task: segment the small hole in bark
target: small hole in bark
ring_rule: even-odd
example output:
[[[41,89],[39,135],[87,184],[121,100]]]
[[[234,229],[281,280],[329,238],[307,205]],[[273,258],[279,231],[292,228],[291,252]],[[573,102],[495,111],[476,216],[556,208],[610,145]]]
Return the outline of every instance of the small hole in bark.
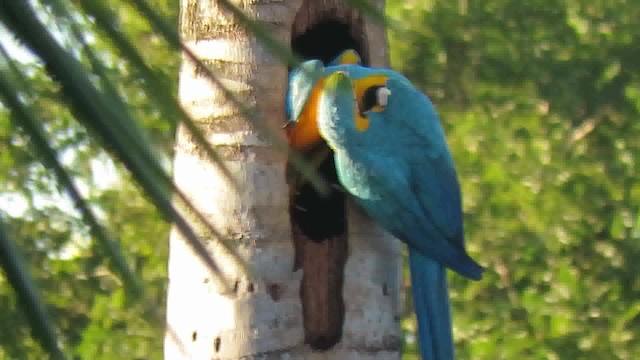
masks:
[[[192,338],[192,342],[195,342],[197,339],[197,331],[193,331],[191,338]]]
[[[247,291],[250,293],[254,292],[255,288],[254,290],[254,285],[253,283],[249,283],[247,287]]]
[[[383,283],[382,290],[382,292],[384,296],[388,296],[389,294],[388,287],[386,283]]]
[[[214,340],[213,347],[214,345],[214,350],[216,353],[220,351],[221,343],[221,339],[220,337],[216,337]]]
[[[236,280],[234,284],[233,291],[236,295],[237,294],[239,287],[240,280]]]
[[[282,295],[282,288],[279,284],[275,283],[272,283],[267,286],[267,291],[273,301],[278,302],[280,299]]]

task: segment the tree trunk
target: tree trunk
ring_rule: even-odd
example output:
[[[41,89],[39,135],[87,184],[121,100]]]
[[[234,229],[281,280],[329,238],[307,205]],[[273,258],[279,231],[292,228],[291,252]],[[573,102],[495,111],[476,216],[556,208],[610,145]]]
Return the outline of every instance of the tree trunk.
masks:
[[[198,258],[175,228],[170,237],[169,278],[165,359],[399,359],[401,345],[398,302],[401,262],[399,243],[386,234],[349,201],[341,197],[345,225],[335,234],[311,241],[292,215],[297,201],[290,193],[286,180],[287,154],[274,148],[205,75],[194,63],[184,60],[180,76],[180,97],[183,104],[237,180],[237,190],[206,157],[182,126],[178,131],[174,164],[175,180],[178,186],[219,231],[233,243],[234,250],[250,265],[253,277],[249,277],[212,235],[204,229],[198,232],[222,273],[217,275]],[[270,129],[284,141],[284,98],[287,81],[287,68],[245,31],[232,15],[214,0],[181,0],[181,31],[184,41],[244,104],[255,108]],[[387,48],[385,30],[349,7],[349,2],[339,0],[301,1],[252,0],[232,1],[250,16],[262,22],[272,35],[304,56],[327,58],[348,47],[356,48],[367,62],[374,66],[387,66]],[[320,214],[317,219],[320,225],[330,227],[337,218]],[[317,35],[334,45],[322,47]],[[384,8],[383,1],[373,1],[380,10]]]

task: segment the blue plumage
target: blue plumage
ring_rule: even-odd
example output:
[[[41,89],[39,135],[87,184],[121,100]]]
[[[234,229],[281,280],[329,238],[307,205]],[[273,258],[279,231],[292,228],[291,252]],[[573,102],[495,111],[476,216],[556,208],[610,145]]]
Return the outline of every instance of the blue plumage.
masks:
[[[309,98],[313,88],[316,84],[325,74],[325,68],[320,60],[308,60],[290,72],[287,93],[285,99],[285,115],[288,121],[295,123],[302,112]],[[331,67],[349,64],[353,65],[360,64],[361,60],[358,54],[353,50],[349,49],[341,53],[327,65]]]
[[[381,112],[368,112],[370,125],[364,132],[356,128],[354,105],[357,101],[353,92],[352,76],[363,73],[378,74],[380,70],[358,67],[357,72],[352,69],[336,71],[328,76],[318,109],[318,125],[322,136],[333,149],[340,181],[362,207],[378,222],[394,235],[408,244],[412,248],[463,275],[475,279],[481,278],[482,268],[465,253],[463,241],[462,220],[459,188],[452,160],[438,118],[429,100],[402,77],[398,77],[389,70],[381,72],[390,76],[385,84],[391,92],[387,105]]]
[[[445,359],[454,359],[453,339],[451,329],[451,320],[446,271],[445,267],[416,251],[409,251],[409,261],[412,284],[412,291],[417,320],[419,326],[418,337],[419,345],[422,356],[424,360]]]
[[[333,150],[339,180],[344,187],[375,221],[396,237],[408,245],[414,303],[419,327],[419,342],[423,360],[448,360],[454,357],[446,273],[445,266],[471,279],[481,279],[483,269],[465,252],[460,190],[454,164],[437,114],[430,100],[413,86],[403,75],[388,69],[367,68],[357,65],[340,65],[323,68],[319,62],[309,62],[301,68],[314,71],[293,73],[293,89],[300,89],[322,85],[320,97],[314,109],[305,109],[305,99],[296,99],[299,111],[312,111],[320,134]],[[388,90],[384,99],[378,98],[380,87]]]

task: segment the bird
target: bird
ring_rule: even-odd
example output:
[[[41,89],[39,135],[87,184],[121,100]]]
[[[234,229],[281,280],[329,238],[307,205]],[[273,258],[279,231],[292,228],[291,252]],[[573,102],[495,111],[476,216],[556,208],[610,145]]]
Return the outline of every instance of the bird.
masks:
[[[339,182],[344,189],[369,216],[395,237],[408,245],[413,300],[418,324],[418,341],[421,355],[424,360],[454,360],[454,350],[446,269],[450,269],[465,277],[475,280],[481,280],[484,268],[469,256],[465,250],[460,186],[452,157],[437,113],[429,98],[415,87],[405,76],[391,69],[366,67],[356,62],[326,66],[316,60],[308,60],[292,72],[286,101],[293,124],[288,133],[290,144],[299,148],[309,147],[318,142],[325,142],[332,151]]]
[[[304,108],[311,109],[317,108],[317,101],[323,81],[324,66],[320,60],[307,60],[289,74],[289,80],[285,102],[285,111],[287,119],[285,127],[290,146],[294,149],[303,152],[305,152],[322,141],[319,135],[314,111],[303,111]],[[329,67],[349,65],[361,65],[361,59],[357,52],[352,49],[347,49],[341,53],[328,63]]]
[[[302,111],[303,108],[316,108],[320,87],[318,81],[323,70],[324,66],[320,60],[304,63],[290,73],[288,90],[285,102],[285,110],[287,117],[285,128],[291,149],[298,152],[325,182],[328,186],[324,193],[307,181],[307,177],[300,173],[296,167],[291,164],[287,165],[286,176],[290,194],[290,214],[292,222],[303,236],[312,241],[318,243],[345,234],[347,230],[344,204],[345,192],[339,184],[333,159],[330,148],[320,137],[313,112]],[[330,66],[362,63],[357,51],[349,49],[337,55],[326,64]]]

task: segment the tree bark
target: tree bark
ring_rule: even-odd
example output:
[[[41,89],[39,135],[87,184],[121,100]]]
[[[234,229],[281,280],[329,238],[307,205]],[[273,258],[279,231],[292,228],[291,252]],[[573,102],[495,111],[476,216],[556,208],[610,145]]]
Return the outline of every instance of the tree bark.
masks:
[[[184,60],[180,76],[179,94],[183,105],[234,176],[235,188],[207,158],[183,127],[178,129],[174,165],[175,183],[220,232],[232,242],[234,251],[250,265],[252,278],[205,228],[195,227],[222,273],[216,274],[195,255],[178,231],[173,229],[170,239],[169,278],[165,359],[399,359],[401,345],[398,302],[401,264],[400,244],[385,233],[350,202],[346,203],[346,233],[330,241],[312,242],[300,238],[296,224],[291,222],[289,192],[286,179],[287,154],[276,149],[207,78],[194,63]],[[255,108],[270,130],[285,142],[282,126],[285,118],[283,104],[287,81],[287,68],[238,23],[232,15],[214,0],[181,0],[181,33],[185,42],[244,104]],[[275,38],[286,44],[323,21],[333,20],[347,24],[365,57],[372,66],[386,66],[388,57],[385,30],[348,7],[349,1],[332,0],[312,1],[245,0],[233,2],[249,16],[261,22]],[[311,331],[333,333],[336,337],[321,349],[313,344]],[[373,1],[378,8],[384,9],[383,1]],[[304,276],[307,286],[300,288]]]

